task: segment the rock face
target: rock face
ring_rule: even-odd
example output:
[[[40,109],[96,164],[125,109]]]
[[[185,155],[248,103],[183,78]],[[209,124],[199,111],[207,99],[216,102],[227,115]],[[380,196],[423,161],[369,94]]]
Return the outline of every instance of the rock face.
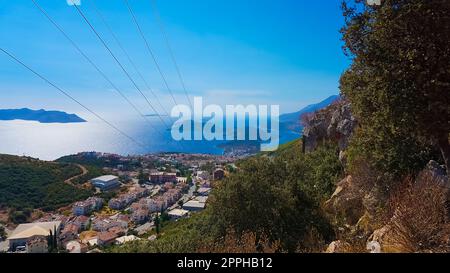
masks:
[[[345,99],[341,99],[323,110],[317,112],[310,118],[305,126],[303,133],[304,137],[305,152],[313,151],[320,143],[327,140],[336,141],[338,144],[341,151],[343,151],[347,147],[352,134],[357,125],[357,120],[351,115],[351,105]]]
[[[355,225],[362,216],[364,212],[363,200],[359,191],[359,188],[354,184],[351,176],[347,176],[337,184],[337,187],[330,199],[325,202],[324,207],[325,211],[334,216],[342,220],[348,225]]]

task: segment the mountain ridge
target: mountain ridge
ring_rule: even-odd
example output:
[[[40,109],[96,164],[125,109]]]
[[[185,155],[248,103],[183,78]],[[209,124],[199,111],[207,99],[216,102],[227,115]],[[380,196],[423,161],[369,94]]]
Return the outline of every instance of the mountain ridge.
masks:
[[[48,111],[44,109],[34,110],[27,108],[21,108],[19,109],[0,109],[0,120],[6,121],[13,120],[19,120],[36,121],[42,123],[73,123],[88,122],[75,114],[69,114],[65,112],[61,111],[52,110]]]

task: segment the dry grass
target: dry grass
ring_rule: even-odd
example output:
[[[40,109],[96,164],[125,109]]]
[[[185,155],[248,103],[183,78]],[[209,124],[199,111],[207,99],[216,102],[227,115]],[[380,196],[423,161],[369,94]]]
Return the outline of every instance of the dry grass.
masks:
[[[406,179],[391,196],[389,204],[390,208],[391,220],[389,224],[393,230],[393,239],[404,248],[412,252],[441,251],[450,251],[449,239],[450,231],[450,226],[448,217],[447,196],[447,189],[441,186],[435,177],[427,173],[422,173],[415,181],[410,178]]]

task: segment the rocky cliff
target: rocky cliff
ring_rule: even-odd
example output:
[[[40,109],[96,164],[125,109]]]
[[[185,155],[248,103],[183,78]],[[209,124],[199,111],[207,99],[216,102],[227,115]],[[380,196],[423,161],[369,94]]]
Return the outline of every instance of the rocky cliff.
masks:
[[[314,114],[302,116],[302,120],[305,126],[303,132],[304,151],[307,152],[313,151],[321,143],[327,141],[332,141],[337,143],[341,152],[345,150],[353,133],[358,124],[355,118],[351,113],[351,104],[343,98],[333,103],[328,107],[314,113]]]

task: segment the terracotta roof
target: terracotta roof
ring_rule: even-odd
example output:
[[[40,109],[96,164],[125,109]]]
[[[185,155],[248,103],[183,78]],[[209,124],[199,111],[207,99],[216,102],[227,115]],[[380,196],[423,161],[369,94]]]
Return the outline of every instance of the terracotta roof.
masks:
[[[108,232],[110,231],[106,232],[102,232],[98,234],[98,240],[100,240],[104,242],[106,242],[116,239],[118,237],[116,233],[112,232]]]

